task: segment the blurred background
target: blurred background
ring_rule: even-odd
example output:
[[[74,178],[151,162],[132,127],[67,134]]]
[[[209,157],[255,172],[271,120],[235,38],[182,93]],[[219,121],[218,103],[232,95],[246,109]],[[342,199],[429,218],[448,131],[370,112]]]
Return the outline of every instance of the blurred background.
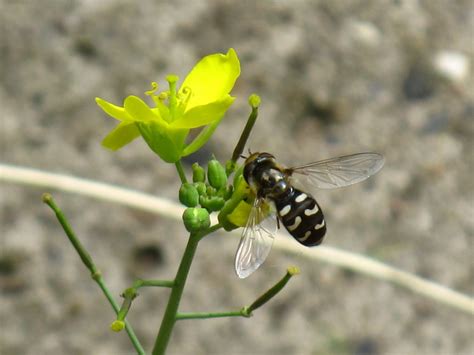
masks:
[[[326,215],[328,226],[327,245],[364,254],[468,294],[473,295],[473,136],[473,1],[384,0],[380,1],[158,1],[146,0],[68,1],[0,0],[0,75],[1,161],[120,185],[176,200],[179,183],[174,166],[161,162],[140,139],[116,153],[101,148],[100,141],[116,124],[94,104],[96,95],[119,105],[130,94],[143,97],[151,81],[162,81],[169,72],[184,76],[201,56],[235,48],[241,60],[242,73],[232,93],[238,97],[210,142],[187,162],[206,161],[213,153],[221,160],[228,159],[248,116],[247,96],[256,91],[262,98],[260,116],[247,146],[254,151],[270,151],[284,164],[293,165],[361,151],[378,151],[386,157],[385,167],[375,178],[349,188],[314,192]],[[474,354],[474,317],[398,287],[300,256],[274,251],[260,270],[243,282],[234,275],[233,260],[238,240],[220,232],[201,242],[183,295],[182,311],[231,310],[246,305],[280,277],[288,265],[297,265],[303,271],[274,299],[250,319],[235,318],[180,322],[176,327],[169,348],[169,354],[427,354]],[[41,203],[42,189],[1,182],[0,318],[0,353],[5,354],[133,354],[133,350],[125,333],[115,334],[108,329],[114,314],[66,239],[50,210]],[[101,270],[116,297],[137,278],[172,278],[187,240],[181,223],[148,213],[73,194],[52,192]],[[166,289],[142,289],[128,316],[146,349],[152,347],[168,297]]]

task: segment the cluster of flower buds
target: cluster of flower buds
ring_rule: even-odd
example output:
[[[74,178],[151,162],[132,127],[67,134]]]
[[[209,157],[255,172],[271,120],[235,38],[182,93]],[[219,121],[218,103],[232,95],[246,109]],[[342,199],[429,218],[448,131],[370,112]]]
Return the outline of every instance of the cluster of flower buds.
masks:
[[[207,228],[210,222],[209,213],[220,211],[231,197],[233,192],[233,187],[227,183],[228,178],[224,166],[217,160],[214,157],[208,162],[207,171],[197,163],[192,164],[193,178],[193,183],[183,183],[179,191],[179,199],[182,204],[188,207],[183,214],[183,221],[188,231],[195,232]]]

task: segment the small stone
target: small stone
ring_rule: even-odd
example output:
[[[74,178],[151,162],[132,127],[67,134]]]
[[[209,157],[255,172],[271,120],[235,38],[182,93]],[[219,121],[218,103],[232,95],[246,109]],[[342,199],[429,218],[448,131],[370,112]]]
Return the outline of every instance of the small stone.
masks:
[[[379,30],[373,23],[362,21],[352,21],[349,25],[349,32],[353,38],[362,43],[369,46],[375,46],[379,44],[381,38],[381,34]]]
[[[441,51],[435,56],[434,61],[434,66],[439,74],[454,82],[462,82],[468,77],[469,73],[470,65],[469,60],[467,56],[459,52],[453,51]]]

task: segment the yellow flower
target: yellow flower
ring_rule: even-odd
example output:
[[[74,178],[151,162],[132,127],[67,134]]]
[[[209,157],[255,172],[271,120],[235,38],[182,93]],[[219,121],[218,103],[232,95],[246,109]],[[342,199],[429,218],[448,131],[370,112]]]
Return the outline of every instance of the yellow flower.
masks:
[[[156,94],[158,87],[157,83],[152,82],[152,90],[145,93],[153,99],[156,107],[150,108],[143,100],[136,96],[128,96],[124,101],[123,107],[114,105],[100,98],[96,98],[96,102],[107,114],[120,121],[117,127],[108,134],[102,142],[103,146],[113,150],[119,149],[141,135],[152,150],[160,156],[165,162],[174,163],[182,157],[191,154],[203,146],[211,136],[235,98],[229,95],[240,72],[240,64],[236,52],[231,48],[225,55],[218,53],[209,55],[201,59],[186,77],[178,91],[176,87],[178,76],[170,75],[166,78],[169,84],[169,90]],[[199,135],[191,143],[185,143],[190,129],[203,127]]]

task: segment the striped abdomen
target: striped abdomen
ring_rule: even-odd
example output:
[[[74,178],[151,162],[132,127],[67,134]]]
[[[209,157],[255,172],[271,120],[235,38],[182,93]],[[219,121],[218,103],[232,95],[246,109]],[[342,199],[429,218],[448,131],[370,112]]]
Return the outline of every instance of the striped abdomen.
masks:
[[[326,232],[326,226],[323,214],[320,207],[312,196],[292,187],[285,196],[274,200],[278,212],[278,216],[287,230],[297,241],[306,246],[315,246],[321,243]]]

